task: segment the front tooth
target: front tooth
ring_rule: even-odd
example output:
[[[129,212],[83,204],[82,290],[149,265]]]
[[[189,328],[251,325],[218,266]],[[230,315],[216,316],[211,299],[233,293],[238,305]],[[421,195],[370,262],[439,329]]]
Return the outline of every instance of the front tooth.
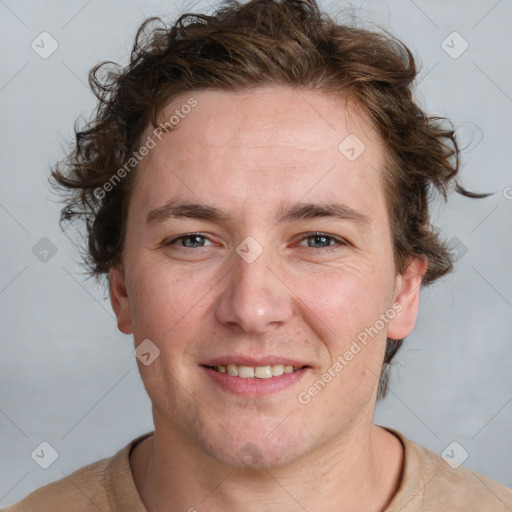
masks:
[[[271,368],[272,372],[272,376],[279,376],[283,374],[284,372],[284,365],[280,364],[276,365],[273,365]]]
[[[280,364],[257,367],[250,367],[241,365],[229,364],[227,365],[219,365],[215,368],[221,373],[227,373],[228,375],[243,378],[260,378],[262,379],[280,376],[285,373],[290,373],[302,367],[295,367],[291,365],[284,365]]]
[[[250,378],[255,376],[255,371],[253,367],[243,366],[238,366],[238,376],[242,378]]]
[[[232,376],[238,376],[239,372],[239,367],[236,365],[232,364],[228,364],[227,367],[227,373]]]
[[[273,376],[272,371],[270,366],[264,366],[260,367],[256,367],[255,372],[255,377],[264,379],[265,378],[270,378]]]

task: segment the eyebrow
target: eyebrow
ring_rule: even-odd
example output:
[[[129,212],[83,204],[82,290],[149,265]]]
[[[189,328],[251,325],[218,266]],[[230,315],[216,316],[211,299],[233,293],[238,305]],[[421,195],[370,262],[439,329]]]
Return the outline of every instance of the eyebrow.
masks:
[[[351,221],[357,224],[370,226],[371,222],[371,218],[362,212],[343,204],[332,202],[310,203],[312,202],[300,202],[290,205],[282,206],[276,217],[276,223],[291,222],[319,218],[332,218]],[[209,220],[215,222],[231,221],[233,217],[225,210],[212,206],[196,203],[171,201],[165,205],[157,208],[149,212],[146,219],[146,225],[157,225],[171,218],[188,218]]]

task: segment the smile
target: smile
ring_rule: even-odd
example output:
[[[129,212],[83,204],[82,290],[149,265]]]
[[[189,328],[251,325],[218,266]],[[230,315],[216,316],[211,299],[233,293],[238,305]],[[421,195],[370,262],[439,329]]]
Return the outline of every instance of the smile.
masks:
[[[313,369],[309,366],[301,366],[286,364],[270,364],[266,365],[261,363],[256,366],[250,366],[248,360],[244,366],[232,363],[222,364],[216,363],[201,366],[207,377],[217,388],[239,396],[247,397],[260,398],[274,394],[296,385]]]
[[[250,366],[231,364],[224,365],[208,366],[207,367],[219,373],[226,373],[231,376],[246,379],[256,378],[257,379],[266,379],[280,376],[284,374],[292,373],[303,368],[303,366],[296,366],[280,364],[253,367]]]

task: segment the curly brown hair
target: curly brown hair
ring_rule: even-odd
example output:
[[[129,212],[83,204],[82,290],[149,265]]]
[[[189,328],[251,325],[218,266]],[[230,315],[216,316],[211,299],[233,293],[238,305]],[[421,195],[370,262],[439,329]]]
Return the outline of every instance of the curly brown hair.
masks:
[[[428,259],[428,268],[421,284],[428,285],[452,270],[451,254],[429,221],[429,201],[435,188],[446,200],[449,187],[468,197],[486,197],[466,190],[454,180],[459,170],[459,150],[453,127],[446,119],[425,114],[412,98],[412,86],[418,72],[412,53],[404,44],[385,31],[370,31],[353,25],[339,24],[320,10],[315,0],[252,0],[244,4],[236,1],[224,1],[212,15],[183,13],[171,27],[158,18],[149,18],[139,27],[128,65],[123,68],[111,62],[99,63],[89,73],[89,83],[98,101],[92,120],[81,130],[76,129],[75,143],[67,158],[52,169],[53,186],[66,191],[66,205],[62,211],[61,221],[85,220],[88,246],[84,253],[86,263],[93,276],[102,276],[121,262],[131,184],[136,171],[119,173],[141,144],[142,133],[151,124],[156,128],[159,113],[174,99],[186,93],[213,88],[229,91],[239,91],[266,85],[283,85],[296,89],[333,93],[354,100],[372,119],[388,151],[384,172],[384,188],[393,237],[396,272],[403,273],[412,257],[420,254]],[[403,342],[388,337],[378,397],[385,396],[389,375],[389,365]],[[117,173],[122,179],[114,186],[106,187]]]

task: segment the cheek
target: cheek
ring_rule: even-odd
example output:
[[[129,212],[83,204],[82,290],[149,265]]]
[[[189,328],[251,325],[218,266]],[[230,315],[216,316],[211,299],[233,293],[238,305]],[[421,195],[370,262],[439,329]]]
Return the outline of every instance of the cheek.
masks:
[[[369,266],[364,268],[339,270],[327,276],[316,275],[316,278],[303,280],[298,295],[303,303],[302,314],[309,327],[322,342],[322,372],[329,372],[325,379],[332,379],[332,387],[329,383],[330,392],[323,394],[323,399],[341,394],[346,407],[367,402],[372,399],[380,375],[386,340],[386,324],[380,320],[380,315],[385,313],[389,307],[392,288],[387,279],[384,271],[380,272]]]
[[[167,334],[180,323],[180,319],[184,319],[192,306],[191,302],[195,297],[191,297],[191,291],[188,284],[190,277],[166,271],[165,265],[153,264],[155,265],[138,265],[130,276],[127,285],[131,308],[133,329],[136,340],[147,338],[154,339],[156,343],[165,339]]]
[[[304,306],[303,315],[308,318],[308,323],[326,334],[321,339],[334,339],[333,343],[344,344],[366,328],[372,326],[390,306],[390,299],[392,295],[392,282],[375,268],[369,265],[365,265],[358,268],[342,268],[326,273],[317,273],[307,276],[302,275],[295,288],[297,295]]]
[[[133,331],[136,346],[147,338],[159,348],[159,355],[147,366],[138,362],[139,370],[146,390],[156,407],[168,415],[176,409],[176,404],[183,399],[175,382],[186,382],[190,361],[190,352],[194,351],[198,340],[197,331],[201,323],[198,317],[198,302],[202,295],[201,291],[190,285],[195,282],[193,276],[171,272],[165,264],[144,265],[140,264],[132,273],[127,284],[131,302]]]

